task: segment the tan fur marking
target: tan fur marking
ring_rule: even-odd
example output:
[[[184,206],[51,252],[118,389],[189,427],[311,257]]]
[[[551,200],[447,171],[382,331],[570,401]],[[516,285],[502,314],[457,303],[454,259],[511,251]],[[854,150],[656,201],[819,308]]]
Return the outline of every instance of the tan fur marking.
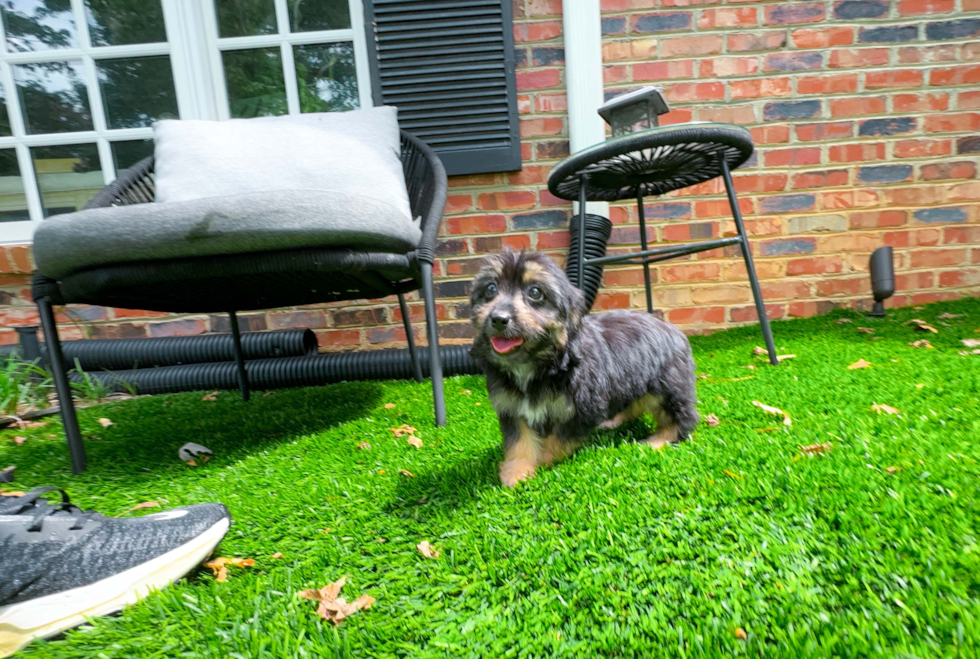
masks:
[[[656,432],[645,440],[644,444],[648,445],[656,449],[662,448],[669,443],[676,443],[678,439],[678,429],[673,418],[659,408],[653,413],[658,425]]]
[[[518,421],[519,436],[516,442],[505,448],[505,459],[500,465],[500,478],[503,485],[507,487],[514,487],[519,481],[535,477],[535,469],[538,464],[541,446],[541,439],[524,421]]]
[[[571,456],[583,444],[580,442],[559,441],[555,435],[550,435],[543,440],[540,455],[540,464],[551,466]]]
[[[537,263],[529,261],[524,264],[522,275],[522,279],[523,283],[528,284],[538,278],[547,275],[546,271]]]
[[[522,295],[519,294],[514,296],[513,300],[514,314],[521,324],[536,334],[542,332],[543,328],[535,311],[526,304]]]
[[[648,413],[653,415],[656,419],[661,409],[660,398],[651,394],[647,394],[634,401],[624,410],[610,419],[602,423],[599,427],[603,429],[611,429],[616,428],[626,422],[639,418]]]

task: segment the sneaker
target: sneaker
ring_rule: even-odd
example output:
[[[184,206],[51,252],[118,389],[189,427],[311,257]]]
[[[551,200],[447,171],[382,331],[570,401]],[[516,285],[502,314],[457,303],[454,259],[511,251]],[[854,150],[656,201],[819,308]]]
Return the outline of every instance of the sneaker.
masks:
[[[230,515],[224,505],[211,503],[193,505],[136,518],[115,519],[72,506],[66,493],[58,488],[41,487],[19,497],[0,496],[0,657],[6,657],[36,638],[48,637],[83,623],[85,619],[113,613],[184,576],[209,556],[229,529]],[[60,492],[61,502],[53,505],[41,497],[48,492]]]

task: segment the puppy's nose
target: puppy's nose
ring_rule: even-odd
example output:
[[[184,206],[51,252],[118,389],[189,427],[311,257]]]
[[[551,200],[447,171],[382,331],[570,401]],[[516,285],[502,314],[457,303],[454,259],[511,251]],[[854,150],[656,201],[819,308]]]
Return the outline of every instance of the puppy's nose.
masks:
[[[509,313],[502,311],[496,311],[491,316],[491,321],[493,328],[497,331],[501,331],[505,330],[511,319],[511,315]]]

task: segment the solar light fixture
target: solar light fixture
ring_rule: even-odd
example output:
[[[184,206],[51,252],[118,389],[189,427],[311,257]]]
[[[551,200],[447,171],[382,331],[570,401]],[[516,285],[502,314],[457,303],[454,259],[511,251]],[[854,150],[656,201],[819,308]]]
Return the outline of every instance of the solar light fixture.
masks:
[[[664,96],[662,88],[647,86],[613,98],[598,109],[598,113],[611,126],[614,137],[659,126],[658,116],[667,113],[670,109]]]
[[[871,317],[885,317],[883,301],[892,296],[895,290],[895,281],[892,246],[884,246],[875,250],[871,255],[869,268],[872,282],[872,289],[875,302],[872,310],[867,314]]]

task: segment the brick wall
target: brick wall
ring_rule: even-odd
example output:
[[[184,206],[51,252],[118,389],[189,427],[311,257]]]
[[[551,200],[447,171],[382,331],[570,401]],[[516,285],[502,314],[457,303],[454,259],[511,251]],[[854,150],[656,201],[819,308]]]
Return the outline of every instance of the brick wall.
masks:
[[[835,2],[742,2],[714,0],[602,0],[604,76],[608,96],[645,84],[664,85],[673,108],[665,122],[724,121],[750,126],[758,148],[756,156],[734,175],[771,318],[813,315],[838,305],[867,305],[870,285],[866,270],[870,251],[885,244],[895,247],[898,291],[891,305],[915,304],[976,293],[980,282],[980,0],[847,0]],[[483,255],[506,246],[543,251],[563,260],[571,205],[548,194],[545,183],[550,168],[568,152],[560,0],[514,0],[517,78],[524,170],[516,173],[452,178],[436,272],[441,337],[448,342],[468,340],[468,282]],[[668,319],[692,333],[756,320],[748,284],[737,250],[729,248],[655,266],[655,303]],[[246,314],[250,329],[312,327],[327,350],[400,346],[405,340],[395,299]],[[732,235],[733,228],[721,186],[715,181],[652,200],[646,206],[651,241],[666,242]],[[164,336],[228,330],[223,318],[203,315],[182,317],[89,307],[71,307],[63,317],[66,337]],[[29,250],[16,247],[0,251],[0,344],[16,340],[10,326],[37,322],[28,297]],[[608,269],[596,309],[644,307],[639,266]],[[635,208],[616,204],[611,249],[638,249]],[[413,297],[409,307],[418,333],[424,337],[421,301]]]

